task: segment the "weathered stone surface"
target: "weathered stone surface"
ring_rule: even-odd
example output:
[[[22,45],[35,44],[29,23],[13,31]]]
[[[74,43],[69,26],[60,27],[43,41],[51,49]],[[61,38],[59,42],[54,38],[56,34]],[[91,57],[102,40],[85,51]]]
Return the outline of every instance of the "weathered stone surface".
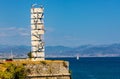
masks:
[[[26,79],[70,79],[69,67],[69,63],[66,61],[41,61],[38,63],[34,63],[28,64],[25,66],[26,68],[29,72]]]
[[[0,61],[1,64],[0,67],[4,73],[4,71],[5,71],[7,67],[5,66],[4,68],[3,66],[5,63],[9,65],[10,64],[14,65],[15,67],[19,67],[19,66],[21,67],[22,67],[22,65],[25,70],[24,74],[27,74],[25,75],[26,79],[71,79],[70,76],[71,75],[69,71],[69,63],[66,61],[61,61],[55,60],[57,61],[53,60],[55,61],[51,60],[37,61],[35,61],[18,59],[18,60],[9,61],[9,62],[4,61]]]

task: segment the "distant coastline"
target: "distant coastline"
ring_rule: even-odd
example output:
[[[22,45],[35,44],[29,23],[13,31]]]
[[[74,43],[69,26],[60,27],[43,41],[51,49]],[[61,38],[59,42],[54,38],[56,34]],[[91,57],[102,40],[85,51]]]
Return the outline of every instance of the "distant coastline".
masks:
[[[79,55],[79,57],[120,57],[120,44],[112,44],[108,45],[84,45],[76,47],[72,47],[60,46],[46,46],[45,49],[45,54],[47,58],[51,57],[50,58],[62,57],[60,58],[67,57],[77,57],[75,56]],[[12,49],[13,55],[13,57],[16,58],[25,58],[27,57],[27,53],[30,52],[31,48],[30,46],[14,46],[0,45],[0,58],[6,58],[10,57],[11,53],[10,53]]]

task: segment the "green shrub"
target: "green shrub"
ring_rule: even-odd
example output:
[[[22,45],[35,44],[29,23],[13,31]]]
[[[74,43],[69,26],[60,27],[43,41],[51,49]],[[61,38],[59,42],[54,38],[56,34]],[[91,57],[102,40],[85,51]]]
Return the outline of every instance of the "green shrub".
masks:
[[[4,63],[3,66],[4,67],[6,68],[5,71],[0,70],[0,79],[25,79],[26,75],[27,75],[26,70],[23,65],[17,65],[10,63]]]
[[[32,58],[32,54],[31,50],[28,54],[28,57],[31,58]]]
[[[68,66],[66,62],[63,62],[63,66],[66,68],[68,68]]]
[[[42,64],[45,65],[48,63],[45,61],[41,61]]]

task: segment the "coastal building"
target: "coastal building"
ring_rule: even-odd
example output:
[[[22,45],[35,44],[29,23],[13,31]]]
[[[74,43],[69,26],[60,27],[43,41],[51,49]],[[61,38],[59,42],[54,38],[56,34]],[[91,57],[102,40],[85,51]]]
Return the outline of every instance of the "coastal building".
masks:
[[[44,9],[41,5],[33,4],[31,10],[31,46],[32,60],[36,61],[37,60],[44,60],[45,59],[45,55],[44,50],[45,49],[44,46],[44,42],[43,38],[45,30],[44,29],[44,20],[43,22],[44,14]]]

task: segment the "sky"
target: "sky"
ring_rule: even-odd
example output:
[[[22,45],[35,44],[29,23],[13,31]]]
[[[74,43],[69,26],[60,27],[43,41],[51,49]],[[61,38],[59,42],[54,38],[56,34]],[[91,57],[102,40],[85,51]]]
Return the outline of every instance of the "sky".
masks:
[[[30,9],[32,4],[42,4],[44,7],[44,23],[46,32],[45,33],[44,39],[46,46],[58,46],[56,45],[70,46],[75,47],[73,46],[87,45],[89,44],[94,45],[109,44],[120,43],[120,0],[0,0],[0,45],[25,45],[29,46],[31,45],[30,40],[31,40],[30,35],[30,28],[31,30],[30,23]]]

